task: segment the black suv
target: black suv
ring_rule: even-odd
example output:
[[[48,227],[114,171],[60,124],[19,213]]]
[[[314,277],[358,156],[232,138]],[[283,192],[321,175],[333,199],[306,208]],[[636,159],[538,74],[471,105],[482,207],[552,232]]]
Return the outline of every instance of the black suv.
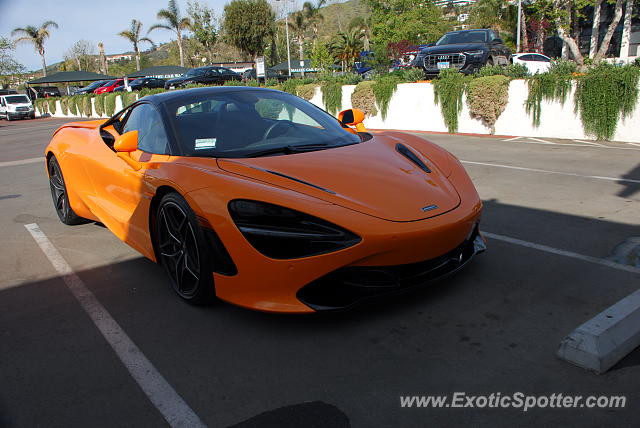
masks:
[[[512,53],[504,44],[495,31],[487,29],[474,29],[449,32],[440,38],[436,43],[432,44],[421,50],[414,61],[413,65],[422,68],[427,76],[437,75],[440,70],[449,68],[458,69],[461,73],[470,74],[475,72],[485,65],[508,65]]]
[[[232,80],[239,81],[242,79],[241,75],[229,69],[222,67],[201,67],[189,70],[187,73],[177,78],[171,79],[166,81],[164,87],[166,89],[172,89],[182,87],[192,83],[199,84],[222,85],[224,82]]]

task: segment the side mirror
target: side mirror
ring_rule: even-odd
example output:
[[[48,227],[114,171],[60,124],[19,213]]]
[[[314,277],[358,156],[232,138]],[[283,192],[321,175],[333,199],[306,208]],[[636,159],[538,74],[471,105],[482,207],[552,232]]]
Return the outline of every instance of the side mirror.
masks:
[[[114,149],[118,157],[124,161],[135,170],[138,171],[142,167],[141,163],[131,157],[131,152],[137,151],[138,143],[138,131],[130,131],[119,136],[116,140],[114,144]]]
[[[350,109],[342,111],[338,115],[338,119],[344,127],[355,126],[357,132],[366,132],[366,129],[363,123],[365,116],[364,112],[358,109]]]
[[[137,150],[138,142],[138,130],[125,133],[121,135],[116,139],[114,144],[114,148],[116,152],[125,152],[129,153]]]

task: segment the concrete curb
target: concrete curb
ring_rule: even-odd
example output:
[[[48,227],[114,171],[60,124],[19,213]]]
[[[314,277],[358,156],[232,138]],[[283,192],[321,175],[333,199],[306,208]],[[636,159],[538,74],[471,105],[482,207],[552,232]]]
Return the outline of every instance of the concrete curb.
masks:
[[[580,326],[561,341],[557,355],[560,358],[576,365],[600,374],[604,373],[633,350],[640,345],[640,290],[638,290],[613,305]]]

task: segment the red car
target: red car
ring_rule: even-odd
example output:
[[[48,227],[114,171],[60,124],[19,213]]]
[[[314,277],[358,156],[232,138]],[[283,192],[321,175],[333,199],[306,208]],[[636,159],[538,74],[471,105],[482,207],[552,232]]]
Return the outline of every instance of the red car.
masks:
[[[99,94],[104,93],[113,92],[114,89],[119,86],[124,85],[124,79],[117,79],[115,80],[109,81],[109,82],[102,86],[94,90],[93,94]]]

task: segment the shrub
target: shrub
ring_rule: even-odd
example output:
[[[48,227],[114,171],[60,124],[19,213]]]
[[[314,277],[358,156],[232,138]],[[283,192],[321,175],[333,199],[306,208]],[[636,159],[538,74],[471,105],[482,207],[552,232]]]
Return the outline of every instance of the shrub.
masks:
[[[104,115],[104,101],[106,94],[100,94],[95,97],[95,105],[94,105],[96,113],[100,117]]]
[[[35,104],[41,114],[49,113],[48,112],[48,104],[44,98],[36,98],[35,100]]]
[[[69,111],[68,107],[69,97],[62,97],[60,101],[61,107],[61,113],[67,115]]]
[[[87,95],[83,95],[81,99],[82,113],[84,116],[88,117],[92,116],[92,111],[91,96]]]
[[[375,116],[378,112],[375,99],[375,95],[373,89],[374,82],[370,81],[363,81],[358,83],[351,96],[351,100],[353,107],[362,110],[366,116]]]
[[[326,82],[321,86],[322,98],[323,103],[325,108],[327,112],[335,116],[341,109],[342,105],[342,84],[336,81],[334,82]]]
[[[60,99],[59,97],[49,97],[51,98],[46,98],[47,102],[47,107],[49,112],[51,112],[51,114],[55,114],[56,112],[56,101]]]
[[[230,80],[224,82],[223,86],[245,86],[243,82],[242,81]]]
[[[567,96],[571,89],[573,78],[571,72],[567,73],[570,67],[561,66],[547,72],[536,74],[532,76],[528,79],[528,96],[525,102],[525,107],[528,114],[532,115],[534,128],[540,126],[541,110],[541,104],[542,100],[551,101],[557,101],[564,105]]]
[[[411,83],[421,80],[424,80],[425,77],[424,72],[421,68],[412,67],[403,70],[402,75],[402,79],[404,82]]]
[[[105,103],[105,111],[106,115],[111,116],[115,113],[115,107],[116,101],[115,103],[116,94],[112,92],[107,94],[104,101]]]
[[[275,87],[279,85],[278,79],[272,78],[268,79],[267,78],[265,85],[267,87]]]
[[[299,86],[314,83],[315,79],[308,78],[302,79],[292,78],[287,80],[282,83],[282,90],[289,93],[296,95],[297,93],[296,88]]]
[[[490,76],[499,75],[506,76],[513,79],[521,79],[526,78],[529,74],[527,67],[523,64],[509,64],[507,67],[495,65],[493,66],[485,66],[480,69],[473,77],[486,77]]]
[[[78,114],[77,101],[78,96],[72,96],[68,98],[68,113],[72,115],[73,116],[77,116]]]
[[[318,86],[318,85],[313,83],[309,83],[309,84],[298,85],[294,94],[306,100],[310,100],[315,95],[315,91]]]
[[[508,102],[509,78],[501,75],[490,76],[477,78],[469,82],[467,93],[467,102],[472,116],[481,119],[484,124],[490,128],[492,135],[495,131],[495,123],[505,108]]]
[[[137,100],[136,95],[134,92],[122,92],[121,96],[123,108],[126,107],[131,104]]]
[[[440,105],[441,112],[446,126],[451,133],[458,131],[459,115],[463,107],[462,101],[469,78],[461,73],[454,69],[446,69],[439,72],[438,79],[433,81],[435,103]]]
[[[383,120],[386,119],[390,101],[397,88],[398,83],[401,81],[397,74],[387,74],[389,75],[382,76],[373,82],[372,89],[375,99]]]
[[[166,90],[162,88],[156,88],[152,89],[146,88],[139,92],[139,99],[149,95],[154,95],[160,93],[166,92]]]
[[[549,73],[564,75],[570,75],[577,71],[577,64],[572,61],[560,59],[555,59],[551,61]]]
[[[598,139],[609,140],[613,138],[620,118],[630,117],[638,99],[638,83],[640,75],[640,69],[631,65],[617,67],[607,64],[602,64],[590,70],[583,78],[578,79],[574,101],[575,111],[579,114],[585,133]]]

